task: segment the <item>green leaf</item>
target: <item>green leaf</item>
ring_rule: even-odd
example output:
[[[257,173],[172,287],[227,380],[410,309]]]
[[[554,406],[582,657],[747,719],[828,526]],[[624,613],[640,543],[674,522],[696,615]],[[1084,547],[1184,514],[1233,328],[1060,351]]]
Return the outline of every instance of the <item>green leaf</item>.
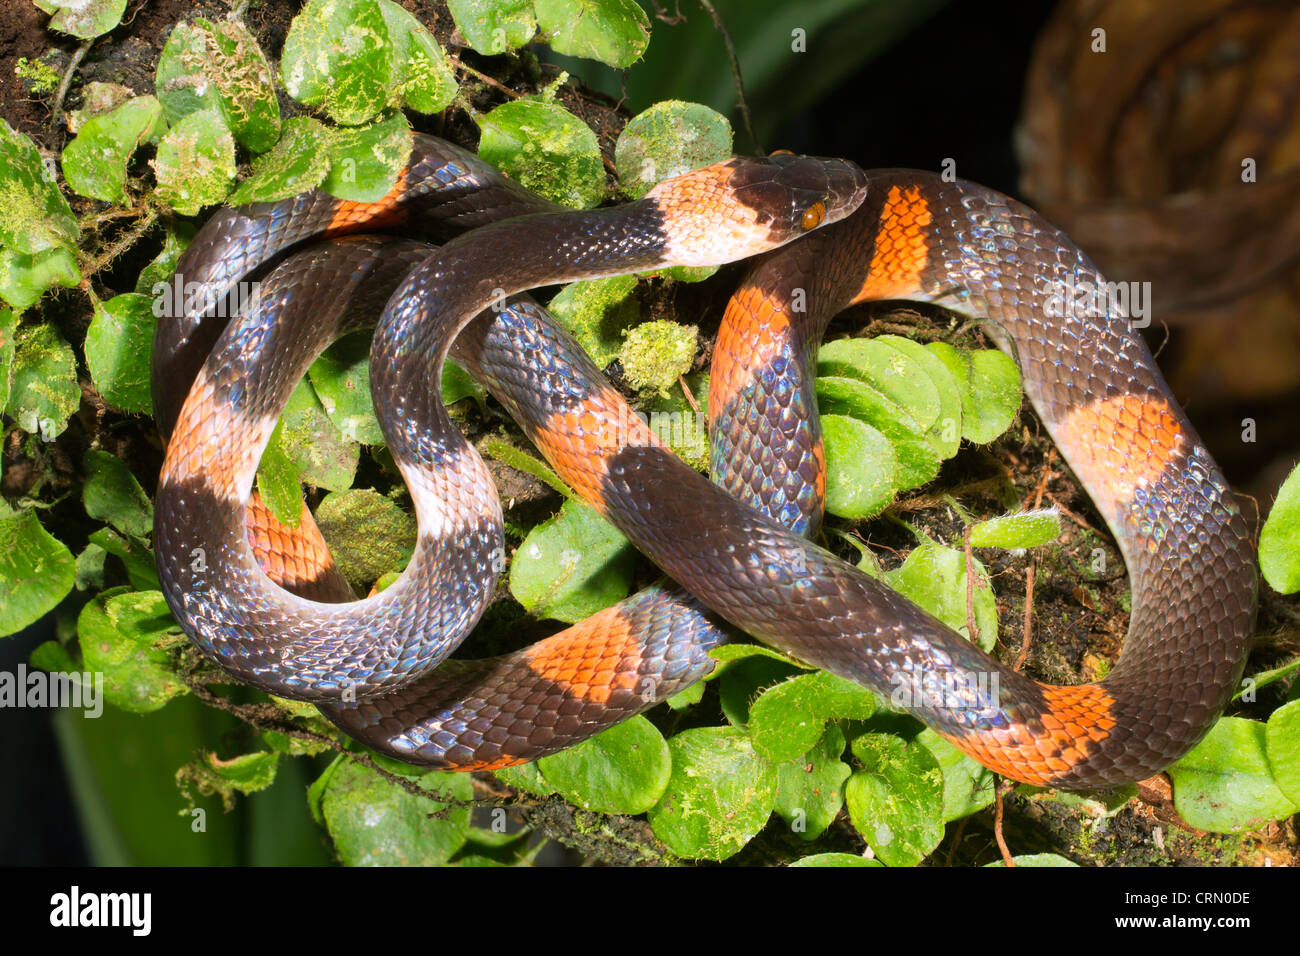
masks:
[[[733,726],[745,728],[749,724],[750,709],[762,690],[806,671],[802,666],[791,663],[775,654],[771,655],[758,654],[749,656],[728,664],[722,671],[719,681],[720,706],[725,717]],[[710,653],[714,655],[727,648],[720,648]]]
[[[109,202],[122,202],[125,198],[125,185],[127,164],[140,144],[156,140],[165,128],[160,102],[151,95],[132,99],[108,113],[88,119],[81,127],[77,136],[64,150],[61,162],[65,178],[77,194]]]
[[[151,161],[158,182],[157,197],[183,215],[196,215],[203,207],[221,202],[229,192],[235,177],[235,155],[234,140],[219,110],[204,110],[186,116],[168,131],[158,149],[156,158]]]
[[[262,152],[274,144],[280,135],[281,121],[270,65],[250,30],[240,21],[221,20],[215,23],[200,17],[192,23],[180,23],[173,29],[159,57],[156,75],[156,91],[170,122],[174,123],[193,113],[208,110],[219,111],[236,140],[253,152]]]
[[[878,698],[870,691],[828,672],[820,671],[794,677],[763,692],[750,708],[748,728],[756,750],[772,762],[794,760],[813,748],[822,737],[827,721],[839,719],[865,720],[875,713]]]
[[[92,39],[111,31],[120,23],[128,0],[34,0],[36,7],[52,16],[49,28],[83,39]]]
[[[626,69],[639,59],[648,45],[650,36],[649,21],[643,9],[633,0],[534,0],[537,22],[546,42],[558,53],[602,62],[616,69]]]
[[[337,491],[347,490],[351,486],[360,455],[360,445],[340,435],[328,416],[315,392],[307,381],[300,381],[292,393],[282,416],[282,448],[303,479],[311,485]]]
[[[0,306],[0,412],[6,408],[10,394],[10,377],[15,355],[18,317],[12,310]]]
[[[486,55],[497,55],[522,46],[532,38],[538,27],[533,9],[533,0],[448,0],[448,7],[456,24],[466,41],[475,52]]]
[[[228,760],[219,759],[213,752],[203,753],[202,766],[220,783],[221,788],[246,795],[266,789],[274,782],[280,757],[276,752],[259,751],[240,755]]]
[[[76,375],[74,355],[70,347],[52,324],[23,327],[17,331],[14,363],[10,371],[9,401],[5,410],[23,430],[40,436],[44,441],[51,441],[64,431],[68,419],[79,407],[81,392]]]
[[[1270,821],[1282,819],[1300,811],[1300,805],[1289,800],[1274,780],[1268,757],[1265,724],[1237,717],[1222,717],[1194,749],[1167,771],[1173,780],[1175,808],[1190,826],[1211,832],[1230,833],[1258,827]]]
[[[854,378],[837,375],[820,374],[814,385],[823,419],[835,415],[853,418],[874,428],[887,438],[892,446],[895,465],[893,482],[896,492],[916,487],[935,477],[939,472],[940,460],[925,435],[929,427],[918,421],[909,410],[873,386]]]
[[[991,771],[960,751],[957,747],[927,727],[917,735],[915,740],[931,752],[943,772],[944,785],[942,817],[945,822],[971,815],[992,803],[995,797],[996,778]]]
[[[440,112],[452,103],[458,90],[454,73],[440,45],[420,21],[391,0],[381,0],[380,8],[386,20],[390,37],[395,46],[394,80],[396,85],[389,103],[394,106],[407,106],[421,113],[429,114]]]
[[[376,0],[309,0],[292,22],[282,51],[281,74],[289,95],[305,105],[321,107],[326,114],[341,125],[359,125],[375,117],[388,106],[396,53],[382,9]]]
[[[415,518],[401,509],[388,498],[368,488],[328,494],[322,501],[316,512],[316,520],[344,577],[358,590],[364,590],[384,573],[402,567],[413,553],[418,534]]]
[[[536,762],[516,766],[501,768],[492,771],[493,775],[507,785],[519,790],[542,796],[550,795],[555,793],[554,789],[542,774]]]
[[[895,736],[870,733],[857,737],[852,744],[853,752],[863,764],[863,769],[852,774],[846,786],[846,801],[851,821],[881,861],[891,866],[915,866],[931,853],[943,838],[943,774],[933,755],[920,744],[906,742]]]
[[[970,543],[972,547],[995,547],[1009,549],[1024,549],[1041,546],[1056,540],[1061,535],[1059,513],[1055,508],[1006,515],[986,520],[970,527]]]
[[[726,117],[703,105],[674,100],[655,104],[629,121],[620,134],[615,147],[615,165],[622,191],[633,198],[641,198],[658,182],[731,157],[733,149],[732,129]]]
[[[150,358],[154,331],[157,321],[155,308],[160,299],[136,293],[125,293],[104,302],[95,302],[92,319],[86,334],[85,345],[86,362],[96,388],[107,403],[127,412],[148,414],[152,410],[150,385],[151,379]]]
[[[898,463],[893,444],[880,431],[857,419],[842,415],[826,414],[821,419],[827,468],[825,509],[832,514],[849,519],[867,518],[881,512],[894,498],[898,479]]]
[[[172,668],[170,656],[163,644],[175,639],[176,624],[162,594],[157,591],[132,592],[125,587],[102,592],[83,608],[76,624],[86,671],[103,673],[105,698],[116,707],[134,713],[147,713],[161,708],[171,699],[187,692],[187,687]]]
[[[87,516],[107,522],[125,534],[143,538],[151,533],[153,525],[153,509],[150,500],[125,464],[112,454],[102,450],[88,449],[84,458],[86,479],[81,492]]]
[[[962,436],[975,443],[984,444],[992,441],[1009,427],[1019,409],[1021,397],[1018,370],[1013,360],[998,350],[958,350],[946,343],[932,342],[925,346],[939,358],[952,374],[961,392],[962,416]]]
[[[647,811],[658,802],[668,784],[671,766],[669,748],[659,731],[643,716],[635,716],[561,753],[543,758],[537,763],[547,781],[570,802],[584,809],[608,813],[637,814]]]
[[[75,577],[75,562],[68,548],[43,529],[34,511],[26,510],[0,517],[0,540],[6,543],[0,550],[0,635],[14,634],[38,620],[55,607],[72,589]]]
[[[1042,867],[1077,868],[1078,864],[1060,855],[1049,853],[1012,856],[1012,860],[1017,867]],[[1002,859],[986,864],[986,867],[992,868],[1005,867],[1005,863]]]
[[[153,556],[143,545],[131,539],[126,538],[109,528],[100,528],[90,534],[87,540],[122,561],[132,587],[139,591],[149,591],[156,590],[160,587],[155,568]]]
[[[384,438],[375,413],[368,377],[369,354],[372,332],[367,329],[345,336],[332,345],[311,365],[308,374],[312,386],[324,410],[340,435],[349,440],[382,447]]]
[[[575,209],[584,209],[597,205],[605,194],[605,175],[600,151],[595,134],[583,121],[556,103],[537,100],[509,101],[477,119],[482,133],[478,149],[480,157],[543,196]]]
[[[928,542],[915,548],[900,567],[885,574],[885,581],[898,592],[931,613],[946,625],[970,639],[967,612],[967,580],[964,552]],[[979,631],[979,646],[990,652],[996,641],[998,627],[995,597],[986,571],[979,561],[972,558],[977,576],[972,596],[974,618]]]
[[[928,377],[934,386],[939,403],[938,414],[925,436],[936,454],[942,461],[955,455],[960,447],[962,419],[961,392],[953,375],[937,356],[920,343],[900,336],[890,335],[880,335],[875,341],[901,354],[905,360]]]
[[[775,802],[776,811],[799,837],[810,842],[820,836],[837,816],[844,803],[844,785],[851,773],[851,767],[841,759],[845,745],[844,734],[837,726],[830,726],[814,748],[798,758],[777,764],[777,792]]]
[[[52,169],[43,162],[35,146],[28,137],[13,130],[6,121],[0,118],[0,245],[14,252],[31,255],[58,248],[75,254],[79,223],[58,188]]]
[[[565,501],[559,514],[533,529],[515,554],[510,567],[510,591],[527,610],[539,617],[574,623],[620,600],[629,593],[635,562],[635,553],[623,535],[591,508],[578,501]]]
[[[164,224],[164,248],[140,273],[134,289],[136,293],[149,295],[155,299],[170,294],[169,289],[174,290],[173,278],[176,264],[181,254],[198,230],[192,225],[183,221],[176,220]]]
[[[817,867],[878,867],[884,865],[877,861],[847,853],[832,852],[828,853],[814,854],[804,857],[790,863],[789,867],[812,868]]]
[[[282,135],[272,149],[254,161],[251,175],[228,197],[231,206],[255,202],[273,202],[292,197],[321,185],[329,171],[329,146],[332,141],[331,131],[320,122],[310,117],[294,117],[285,122]]]
[[[1296,467],[1283,483],[1260,533],[1259,546],[1259,562],[1265,580],[1277,591],[1286,595],[1300,590],[1300,467]]]
[[[651,433],[694,469],[707,474],[710,466],[710,450],[707,417],[709,378],[707,372],[684,375],[685,391],[679,383],[670,388],[666,396],[650,396],[640,417],[644,418]],[[689,393],[694,402],[686,398]]]
[[[427,866],[444,864],[466,842],[473,791],[470,775],[429,772],[417,779],[419,788],[465,803],[451,806],[432,797],[424,798],[409,793],[370,770],[349,760],[332,767],[319,793],[319,810],[342,862],[351,866]]]
[[[1300,699],[1282,706],[1270,716],[1265,733],[1268,760],[1274,781],[1280,791],[1293,803],[1300,806]]]
[[[622,345],[623,333],[641,321],[639,301],[633,294],[637,284],[635,277],[628,275],[572,283],[564,287],[549,303],[548,310],[559,323],[571,332],[597,365],[603,368],[618,357]]]
[[[74,253],[64,248],[54,248],[35,254],[24,254],[0,246],[0,299],[19,310],[25,309],[38,301],[45,291],[55,285],[70,288],[77,286],[82,279]]]
[[[282,524],[292,528],[297,528],[301,521],[303,504],[300,480],[296,469],[280,445],[281,426],[277,424],[259,463],[257,474],[257,489],[263,501],[274,518]]]
[[[331,165],[322,187],[334,196],[356,202],[377,202],[389,194],[410,157],[413,141],[409,123],[401,112],[366,127],[339,130],[334,133],[330,153]]]
[[[775,802],[776,776],[770,764],[755,751],[745,732],[734,728],[710,727],[685,730],[668,741],[672,759],[672,773],[661,801],[649,811],[648,818],[655,835],[679,856],[695,859],[723,860],[737,853],[767,824]]]

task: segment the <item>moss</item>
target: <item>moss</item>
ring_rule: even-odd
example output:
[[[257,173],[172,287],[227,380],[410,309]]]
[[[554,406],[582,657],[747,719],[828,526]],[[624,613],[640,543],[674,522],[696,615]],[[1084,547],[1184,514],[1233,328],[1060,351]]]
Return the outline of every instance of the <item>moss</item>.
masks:
[[[31,92],[35,94],[42,94],[52,92],[58,88],[61,78],[59,73],[46,63],[38,60],[32,61],[25,57],[18,59],[14,71],[17,76],[29,82]]]
[[[629,332],[620,353],[625,378],[631,386],[642,392],[650,392],[663,396],[692,366],[697,346],[698,328],[694,326],[684,326],[668,321],[652,321],[639,326]]]

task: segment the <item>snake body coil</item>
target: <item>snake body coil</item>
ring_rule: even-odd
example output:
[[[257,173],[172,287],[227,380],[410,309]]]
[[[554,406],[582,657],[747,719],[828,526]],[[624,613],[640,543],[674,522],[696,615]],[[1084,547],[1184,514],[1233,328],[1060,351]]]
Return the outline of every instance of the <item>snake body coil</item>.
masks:
[[[726,639],[713,613],[772,646],[892,697],[981,762],[1017,780],[1078,789],[1149,777],[1190,749],[1221,712],[1240,676],[1255,616],[1254,552],[1229,490],[1127,320],[1107,302],[1095,315],[1047,308],[1061,290],[1106,284],[1070,240],[1022,205],[981,187],[909,171],[862,172],[849,163],[784,156],[724,163],[662,184],[637,204],[579,213],[560,212],[454,146],[420,136],[397,189],[380,204],[347,204],[320,194],[219,213],[187,250],[177,274],[216,295],[274,259],[251,308],[225,329],[199,306],[160,324],[155,344],[155,407],[170,436],[156,510],[155,547],[164,594],[193,641],[235,677],[278,694],[312,700],[348,734],[404,760],[451,769],[492,769],[561,750],[681,690],[711,670],[709,650]],[[819,527],[825,483],[811,368],[825,323],[848,304],[876,298],[919,298],[995,323],[998,342],[1018,359],[1027,394],[1119,541],[1133,580],[1133,618],[1123,655],[1105,682],[1077,687],[1042,685],[1016,674],[892,591],[806,539]],[[500,507],[484,466],[445,415],[437,383],[449,351],[498,398],[568,484],[682,587],[649,589],[547,640],[501,659],[443,662],[487,607],[501,554]],[[305,507],[299,529],[281,527],[250,492],[256,464],[294,384],[331,339],[372,319],[383,308],[372,349],[372,392],[387,444],[414,498],[421,535],[407,570],[387,591],[357,602],[334,568]],[[729,305],[716,346],[710,403],[715,486],[658,444],[570,337],[527,298],[506,298],[538,286],[678,264],[721,263],[771,249],[812,229],[807,237],[764,256]],[[471,230],[438,250],[410,239],[350,237],[296,251],[307,238],[412,223]]]

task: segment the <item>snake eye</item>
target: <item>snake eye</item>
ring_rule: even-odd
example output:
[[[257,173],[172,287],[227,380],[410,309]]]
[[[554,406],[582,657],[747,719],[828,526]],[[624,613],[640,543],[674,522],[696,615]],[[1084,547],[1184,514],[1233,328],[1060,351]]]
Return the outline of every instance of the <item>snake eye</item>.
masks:
[[[822,223],[826,211],[824,203],[818,201],[804,211],[802,218],[801,225],[803,231],[808,231],[813,229]]]

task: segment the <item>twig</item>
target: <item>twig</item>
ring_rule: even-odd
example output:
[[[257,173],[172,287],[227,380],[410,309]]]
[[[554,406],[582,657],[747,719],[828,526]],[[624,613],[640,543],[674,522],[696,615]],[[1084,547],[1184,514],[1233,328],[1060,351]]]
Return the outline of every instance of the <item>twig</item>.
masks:
[[[966,610],[969,639],[971,643],[979,645],[980,632],[976,622],[973,608],[974,574],[972,549],[970,543],[970,535],[973,526],[967,525],[964,531],[963,538],[963,546],[965,561],[966,585]]]
[[[159,215],[157,210],[151,208],[143,215],[138,223],[124,236],[95,258],[90,260],[82,270],[83,276],[83,284],[127,251],[147,233],[157,222]]]
[[[751,118],[747,102],[739,63],[733,43],[722,19],[710,0],[699,0],[700,5],[709,13],[724,42],[737,91],[738,103],[746,131],[755,149],[759,152],[763,152],[752,126]]]
[[[518,99],[524,95],[510,89],[495,79],[477,70],[450,53],[444,53],[447,59],[459,68],[472,75],[481,81],[514,99]]]
[[[69,90],[74,75],[80,63],[93,44],[94,38],[84,41],[73,54],[56,94],[51,110],[49,133],[54,137],[59,131],[59,121],[62,110],[63,103]]]
[[[995,811],[994,832],[995,838],[1000,850],[1005,866],[1014,868],[1016,865],[1003,835],[1003,795],[1014,786],[1014,781],[1005,781],[995,789]]]

